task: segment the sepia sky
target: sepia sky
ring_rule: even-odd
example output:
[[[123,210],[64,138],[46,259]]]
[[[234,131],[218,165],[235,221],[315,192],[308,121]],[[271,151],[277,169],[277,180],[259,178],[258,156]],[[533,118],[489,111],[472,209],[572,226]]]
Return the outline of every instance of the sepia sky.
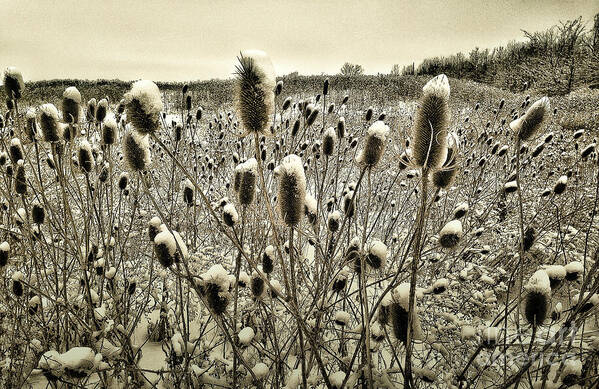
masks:
[[[0,0],[0,67],[17,66],[27,80],[58,78],[118,78],[126,80],[145,78],[158,81],[175,80],[179,81],[230,77],[234,70],[235,58],[241,49],[256,48],[269,52],[278,75],[296,71],[303,74],[336,73],[345,61],[361,64],[367,73],[388,73],[393,63],[404,65],[432,56],[451,54],[460,51],[467,52],[474,47],[489,48],[523,37],[521,29],[532,31],[542,30],[558,22],[581,16],[591,28],[593,15],[599,11],[599,0],[453,0],[439,1],[417,0],[362,1],[344,0],[257,1],[237,0],[154,1],[150,0],[55,0]]]

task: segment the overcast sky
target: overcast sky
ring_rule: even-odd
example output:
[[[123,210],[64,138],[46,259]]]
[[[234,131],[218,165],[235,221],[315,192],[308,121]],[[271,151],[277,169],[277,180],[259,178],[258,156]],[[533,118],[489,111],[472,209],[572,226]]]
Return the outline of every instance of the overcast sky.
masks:
[[[364,1],[341,0],[257,1],[233,0],[160,1],[142,0],[62,0],[56,1],[0,0],[0,67],[13,66],[20,68],[27,80],[55,78],[118,78],[126,80],[145,78],[158,81],[175,80],[179,81],[230,77],[234,69],[236,55],[243,49],[256,48],[269,52],[278,75],[296,71],[305,74],[336,73],[345,61],[361,64],[367,73],[388,73],[393,63],[404,65],[432,56],[468,51],[476,46],[491,48],[514,39],[522,39],[521,29],[532,31],[542,30],[558,22],[580,16],[591,26],[593,15],[599,11],[599,0],[452,0],[438,1],[416,0]]]

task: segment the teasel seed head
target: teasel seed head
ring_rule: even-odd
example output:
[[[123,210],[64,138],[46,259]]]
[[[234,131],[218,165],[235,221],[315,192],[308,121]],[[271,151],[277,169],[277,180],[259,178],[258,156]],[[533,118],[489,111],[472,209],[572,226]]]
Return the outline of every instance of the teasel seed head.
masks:
[[[25,88],[25,86],[21,72],[17,68],[13,67],[7,67],[4,72],[3,81],[5,92],[9,99],[20,99]]]
[[[87,140],[82,140],[79,147],[78,154],[78,160],[79,166],[85,173],[89,173],[93,170],[94,162],[94,155],[93,157],[91,146]]]
[[[9,151],[9,155],[12,163],[16,165],[19,160],[24,160],[24,153],[20,140],[17,138],[13,138],[10,143]]]
[[[62,105],[63,118],[66,123],[78,123],[80,118],[80,106],[82,101],[80,92],[78,91],[76,87],[71,86],[66,89],[63,94]]]
[[[385,266],[387,255],[387,247],[384,243],[379,240],[374,240],[370,245],[368,249],[368,253],[366,257],[366,261],[369,266],[374,269],[378,270]]]
[[[512,121],[509,125],[511,129],[515,131],[520,140],[525,141],[534,137],[535,135],[543,125],[550,114],[550,102],[547,97],[543,97],[530,106],[524,115],[517,119]]]
[[[405,344],[407,342],[407,338],[409,311],[409,293],[410,287],[409,283],[402,283],[394,290],[391,292],[393,293],[389,307],[389,318],[391,319],[392,331],[395,338]],[[413,339],[419,339],[422,335],[419,316],[416,308],[413,313],[411,327]]]
[[[265,283],[263,279],[257,274],[253,274],[250,283],[250,287],[252,294],[255,299],[258,299],[264,296],[266,291]]]
[[[276,169],[276,173],[279,178],[279,184],[277,197],[278,199],[278,207],[280,216],[284,222],[289,227],[294,227],[298,225],[304,213],[304,205],[306,189],[306,181],[303,164],[300,158],[294,154],[284,157],[280,164]]]
[[[341,139],[345,137],[346,130],[345,125],[345,119],[343,116],[339,118],[337,125],[337,136],[340,140]]]
[[[274,264],[276,252],[275,253],[275,249],[272,245],[268,245],[270,246],[267,246],[263,254],[262,258],[262,262],[263,272],[267,274],[271,274],[274,269]]]
[[[148,222],[148,232],[150,240],[153,242],[155,237],[160,231],[160,225],[162,224],[161,219],[155,216]]]
[[[275,91],[275,95],[278,96],[281,94],[283,87],[283,81],[278,81],[276,84]]]
[[[39,122],[43,140],[47,142],[58,142],[61,140],[63,133],[63,128],[59,120],[58,110],[56,108],[53,104],[45,104],[40,107],[38,115],[38,120]]]
[[[44,223],[45,219],[45,211],[43,207],[39,204],[34,204],[32,208],[32,221],[36,224],[40,225]]]
[[[195,189],[193,183],[188,179],[187,178],[184,182],[183,193],[183,199],[187,206],[189,207],[193,206],[194,202],[194,193]]]
[[[440,245],[444,248],[452,248],[456,246],[463,234],[461,221],[457,220],[452,220],[445,225],[441,230],[439,234],[439,241]]]
[[[524,312],[526,320],[533,326],[537,326],[543,323],[547,317],[550,310],[550,301],[551,293],[550,280],[545,270],[537,270],[529,280],[525,288],[527,292],[524,304]]]
[[[223,220],[225,224],[229,227],[233,227],[237,224],[239,220],[239,216],[236,210],[234,205],[231,203],[229,203],[223,207]]]
[[[377,165],[381,159],[385,148],[386,136],[389,131],[389,127],[382,121],[376,121],[368,129],[363,149],[356,158],[356,161],[360,164],[371,168]]]
[[[238,59],[239,63],[236,68],[235,99],[235,106],[244,128],[247,133],[268,133],[270,119],[274,108],[275,78],[274,68],[270,59],[266,53],[258,50],[248,50],[241,53]]]
[[[36,115],[35,110],[31,108],[27,110],[26,117],[27,124],[26,125],[26,136],[29,141],[35,141],[38,135],[38,129],[36,119]]]
[[[14,184],[15,192],[20,195],[27,195],[27,188],[26,175],[23,161],[22,159],[18,161],[16,168],[16,172],[14,176]]]
[[[565,190],[567,186],[568,177],[566,175],[562,175],[557,181],[553,189],[553,193],[557,195],[558,195],[562,194]]]
[[[133,84],[130,91],[125,94],[124,99],[126,106],[127,119],[136,131],[142,134],[148,134],[156,132],[159,126],[160,114],[163,108],[160,92],[157,86],[154,82],[147,80],[140,80]]]
[[[91,122],[94,122],[96,117],[97,101],[95,98],[91,98],[87,103],[86,119]]]
[[[257,177],[257,162],[255,158],[251,158],[239,165],[236,171],[236,181],[239,176],[238,189],[238,199],[240,204],[246,206],[252,204],[255,194],[255,188]]]
[[[9,257],[10,248],[10,244],[6,241],[4,241],[4,242],[0,244],[0,268],[2,268],[7,265]]]
[[[423,168],[440,168],[446,159],[447,153],[447,139],[450,116],[449,104],[450,86],[447,78],[443,73],[430,80],[423,88],[423,95],[421,99],[412,130],[412,159],[416,166]]]
[[[146,170],[151,162],[148,135],[141,135],[136,132],[129,131],[123,136],[122,145],[122,150],[124,159],[129,169],[133,171],[141,171]]]
[[[129,174],[126,172],[122,172],[119,177],[118,184],[119,189],[122,191],[126,189],[127,189],[128,184],[129,180]]]
[[[286,111],[290,106],[292,101],[291,97],[287,97],[283,102],[282,107],[282,111]]]
[[[108,114],[104,120],[104,125],[102,129],[102,144],[107,145],[113,145],[116,141],[118,137],[118,125],[115,118],[113,114]]]
[[[18,297],[19,297],[23,296],[24,290],[23,284],[24,278],[23,274],[19,271],[16,271],[12,276],[12,290],[14,295]]]
[[[328,157],[332,155],[334,151],[335,144],[337,140],[337,135],[335,130],[333,127],[329,127],[325,132],[323,135],[322,146],[322,151],[324,155]]]
[[[160,232],[154,237],[154,249],[158,259],[162,266],[166,268],[170,267],[174,262],[180,262],[182,253],[183,258],[187,258],[188,254],[187,247],[178,232],[173,230],[169,231],[163,223],[159,228]]]

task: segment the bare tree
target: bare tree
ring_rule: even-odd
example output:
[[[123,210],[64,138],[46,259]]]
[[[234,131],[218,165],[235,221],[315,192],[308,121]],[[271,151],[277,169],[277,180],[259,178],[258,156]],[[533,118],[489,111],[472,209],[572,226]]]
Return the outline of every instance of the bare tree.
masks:
[[[358,64],[354,64],[347,62],[341,67],[340,72],[340,74],[343,75],[351,76],[355,76],[363,74],[364,70],[362,66]]]

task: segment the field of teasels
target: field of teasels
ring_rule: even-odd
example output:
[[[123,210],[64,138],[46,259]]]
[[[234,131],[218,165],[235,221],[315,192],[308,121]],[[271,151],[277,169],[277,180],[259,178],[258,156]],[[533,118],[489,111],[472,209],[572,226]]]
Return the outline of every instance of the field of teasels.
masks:
[[[474,103],[452,97],[452,84],[463,82],[440,75],[419,84],[420,99],[373,105],[325,80],[319,89],[289,96],[265,52],[245,51],[237,58],[233,104],[210,103],[224,109],[205,111],[186,85],[178,93],[163,94],[152,81],[135,81],[119,102],[100,96],[84,96],[72,86],[52,103],[34,105],[18,68],[6,68],[3,78],[7,109],[1,117],[0,334],[0,387],[54,388],[326,388],[540,388],[597,387],[599,354],[597,312],[599,301],[597,203],[599,191],[595,120],[578,127],[565,106],[570,97],[546,98],[531,90]],[[597,94],[590,93],[581,110],[597,113]]]

